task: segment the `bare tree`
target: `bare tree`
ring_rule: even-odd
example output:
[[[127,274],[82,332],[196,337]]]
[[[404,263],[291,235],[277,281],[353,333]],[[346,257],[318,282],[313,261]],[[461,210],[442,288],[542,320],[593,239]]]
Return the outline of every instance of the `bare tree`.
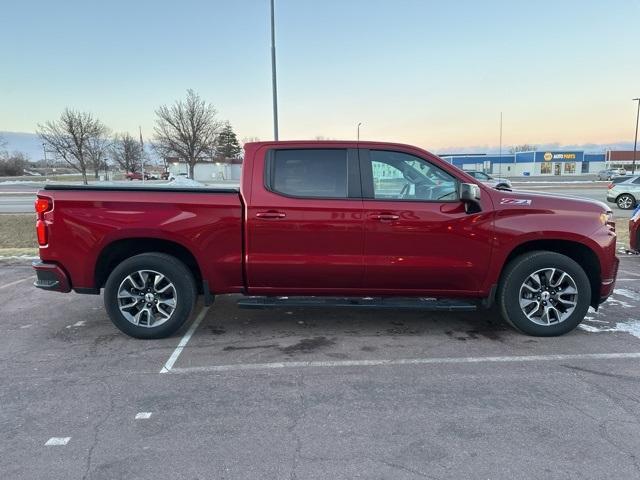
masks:
[[[110,151],[110,156],[114,162],[127,172],[134,173],[141,170],[141,164],[144,158],[143,148],[139,141],[137,140],[128,133],[125,133],[114,137]]]
[[[100,170],[106,170],[108,162],[108,155],[111,142],[107,135],[108,133],[106,127],[101,135],[90,138],[87,144],[87,150],[88,166],[94,170],[94,179],[98,179]]]
[[[243,137],[241,141],[241,143],[243,146],[247,143],[255,142],[259,142],[260,140],[260,138],[255,136],[250,136],[248,137]]]
[[[66,108],[57,121],[49,121],[44,124],[38,124],[37,132],[48,149],[52,151],[58,158],[62,158],[67,164],[81,173],[84,184],[87,184],[87,168],[90,164],[91,158],[91,142],[95,139],[106,135],[106,127],[90,113],[82,112]]]
[[[527,152],[536,151],[537,147],[534,145],[524,144],[520,144],[522,145],[516,145],[510,148],[510,153],[513,154],[519,152]]]
[[[25,168],[29,166],[29,160],[28,156],[21,152],[14,151],[14,152],[10,154],[5,152],[3,155],[0,155],[0,176],[17,176],[25,174]]]
[[[195,165],[203,156],[211,156],[221,124],[216,118],[217,111],[212,105],[207,103],[192,90],[187,90],[187,96],[185,100],[179,100],[170,106],[163,105],[156,110],[155,143],[155,148],[162,158],[173,156],[187,163],[189,167],[189,177],[193,178]]]

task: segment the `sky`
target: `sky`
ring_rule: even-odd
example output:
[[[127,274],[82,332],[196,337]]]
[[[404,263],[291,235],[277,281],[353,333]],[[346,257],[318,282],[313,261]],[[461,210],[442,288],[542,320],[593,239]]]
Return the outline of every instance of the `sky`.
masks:
[[[489,148],[499,145],[499,118],[503,113],[503,144],[598,144],[633,141],[636,108],[631,99],[640,96],[640,0],[471,1],[391,0],[276,0],[276,30],[280,139],[354,139],[358,122],[362,122],[361,139],[404,142],[439,152]],[[184,96],[190,87],[218,109],[219,118],[230,122],[240,138],[255,137],[266,141],[272,138],[269,0],[41,1],[20,0],[3,3],[0,36],[0,132],[35,132],[37,124],[58,118],[65,106],[92,112],[114,131],[136,133],[140,125],[145,137],[153,136],[154,110]]]

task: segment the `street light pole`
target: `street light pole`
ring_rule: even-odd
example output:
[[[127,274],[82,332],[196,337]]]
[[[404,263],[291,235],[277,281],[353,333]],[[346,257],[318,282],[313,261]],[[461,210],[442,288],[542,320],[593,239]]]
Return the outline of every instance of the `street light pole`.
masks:
[[[636,123],[635,133],[634,148],[633,152],[632,171],[632,175],[635,175],[636,157],[637,150],[638,130],[638,125],[640,118],[640,98],[636,98],[632,100],[638,102],[638,103]]]
[[[47,168],[48,170],[48,163],[46,153],[46,144],[44,143],[42,143],[44,156],[45,168],[45,173]],[[46,173],[45,174],[46,176]]]
[[[272,86],[273,108],[274,136],[274,140],[278,141],[279,137],[278,130],[278,118],[277,95],[276,65],[275,31],[275,23],[274,0],[270,0],[271,26],[271,55],[272,77]]]
[[[360,127],[362,124],[362,122],[359,122],[357,125],[357,139],[358,143],[360,139]]]
[[[499,131],[500,129],[499,136],[499,175],[501,178],[502,174],[502,131],[503,125],[502,127],[503,121],[503,115],[501,111],[500,113],[500,124]]]

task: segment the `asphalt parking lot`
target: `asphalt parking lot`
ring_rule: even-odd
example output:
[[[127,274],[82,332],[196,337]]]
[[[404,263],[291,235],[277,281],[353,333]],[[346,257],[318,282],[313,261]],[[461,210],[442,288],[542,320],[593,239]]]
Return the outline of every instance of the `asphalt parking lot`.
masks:
[[[0,338],[0,473],[6,479],[287,478],[485,478],[638,478],[640,474],[640,256],[623,256],[615,295],[597,312],[591,313],[580,329],[564,337],[545,339],[523,336],[502,325],[485,312],[463,314],[319,309],[240,310],[232,297],[220,297],[209,310],[199,304],[192,322],[173,338],[142,342],[124,336],[110,324],[99,296],[64,295],[32,289],[32,271],[27,263],[0,264],[0,297],[3,334]]]

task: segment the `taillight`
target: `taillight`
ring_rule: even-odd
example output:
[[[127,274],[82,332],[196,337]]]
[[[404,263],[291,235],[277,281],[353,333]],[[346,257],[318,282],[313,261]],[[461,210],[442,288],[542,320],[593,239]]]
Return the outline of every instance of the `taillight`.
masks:
[[[38,219],[36,223],[36,228],[38,243],[42,246],[47,245],[47,231],[46,224],[44,220]]]
[[[35,202],[35,210],[38,215],[45,213],[47,211],[51,210],[52,204],[52,200],[46,197],[38,197]]]
[[[47,245],[48,241],[48,237],[47,226],[43,214],[53,209],[53,200],[47,197],[42,197],[38,196],[35,202],[35,210],[37,215],[36,230],[38,242],[41,246]]]
[[[609,189],[610,189],[614,188],[615,184],[612,182],[606,187]]]

